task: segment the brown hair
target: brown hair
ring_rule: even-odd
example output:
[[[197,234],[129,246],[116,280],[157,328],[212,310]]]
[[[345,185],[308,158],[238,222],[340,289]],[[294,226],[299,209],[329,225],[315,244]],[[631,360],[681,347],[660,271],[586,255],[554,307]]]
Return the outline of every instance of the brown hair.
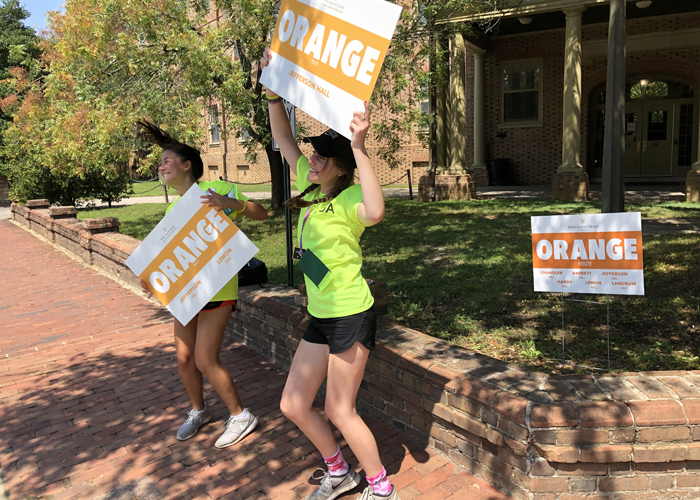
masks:
[[[148,141],[159,146],[165,151],[170,151],[176,154],[183,162],[191,161],[191,171],[196,181],[203,176],[203,162],[200,154],[198,150],[186,144],[179,142],[158,126],[145,120],[140,120],[136,122],[144,131]]]
[[[340,176],[340,180],[332,190],[323,197],[310,201],[304,200],[304,196],[318,188],[320,184],[312,184],[298,195],[284,202],[284,205],[294,208],[304,208],[312,205],[329,201],[335,198],[344,190],[351,186],[354,181],[353,177],[354,175],[353,168],[349,168],[344,162],[337,157],[333,157],[328,159],[328,161],[333,161],[345,175]]]

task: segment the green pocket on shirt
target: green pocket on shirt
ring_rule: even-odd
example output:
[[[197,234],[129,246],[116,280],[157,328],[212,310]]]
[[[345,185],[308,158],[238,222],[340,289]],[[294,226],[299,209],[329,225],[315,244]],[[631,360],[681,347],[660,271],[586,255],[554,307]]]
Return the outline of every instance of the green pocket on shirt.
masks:
[[[328,268],[323,263],[312,251],[307,249],[303,253],[301,258],[298,262],[298,266],[307,277],[321,290],[327,286],[331,279],[331,274]]]

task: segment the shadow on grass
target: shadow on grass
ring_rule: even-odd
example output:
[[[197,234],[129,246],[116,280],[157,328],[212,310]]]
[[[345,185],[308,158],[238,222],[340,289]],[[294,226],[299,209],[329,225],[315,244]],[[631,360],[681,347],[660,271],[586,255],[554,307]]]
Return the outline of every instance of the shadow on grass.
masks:
[[[390,204],[386,219],[392,223],[369,228],[363,238],[365,261],[364,275],[385,281],[396,299],[390,314],[398,323],[507,361],[513,361],[538,370],[557,371],[561,352],[561,295],[533,292],[531,249],[530,216],[598,212],[600,204],[554,204],[550,201],[500,201],[446,202],[434,204],[417,204],[403,201]],[[699,368],[697,332],[700,327],[700,267],[695,250],[700,242],[700,235],[644,237],[645,282],[647,291],[645,297],[611,296],[611,324],[612,368],[616,370],[689,369]],[[566,303],[567,356],[576,363],[593,367],[606,366],[605,309]],[[700,209],[683,207],[689,215],[700,215]],[[603,302],[604,296],[588,295],[579,297]],[[643,205],[640,210],[659,211],[657,206]]]
[[[548,200],[517,200],[507,199],[428,203],[393,199],[387,201],[387,213],[383,222],[366,230],[362,238],[365,277],[385,281],[396,299],[390,310],[391,318],[403,325],[504,360],[551,372],[559,370],[561,354],[561,295],[533,292],[530,219],[534,215],[598,213],[601,203],[565,203]],[[644,247],[646,297],[611,296],[612,369],[622,371],[700,368],[700,349],[696,340],[700,324],[700,267],[693,251],[700,242],[700,235],[644,236]],[[593,367],[607,367],[607,346],[605,340],[605,314],[600,307],[567,303],[566,315],[567,355],[576,364]],[[287,283],[285,247],[284,211],[275,210],[264,223],[241,218],[234,221],[260,249],[258,257],[266,263],[271,283]],[[700,204],[676,202],[648,203],[627,203],[627,211],[640,211],[643,218],[700,218]],[[148,213],[119,212],[123,232],[142,239],[160,219],[153,206]],[[292,211],[293,232],[295,239],[299,210]],[[294,265],[294,283],[299,284],[304,277]],[[602,301],[603,296],[585,295],[586,299]],[[106,209],[95,213],[110,215]]]

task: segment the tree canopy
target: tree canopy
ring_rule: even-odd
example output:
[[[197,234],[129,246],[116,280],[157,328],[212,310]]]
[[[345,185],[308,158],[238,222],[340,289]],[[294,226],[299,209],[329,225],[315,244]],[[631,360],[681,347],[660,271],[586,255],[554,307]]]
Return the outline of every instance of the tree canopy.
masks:
[[[58,189],[58,194],[48,191],[55,201],[70,202],[84,195],[76,186],[97,186],[111,178],[114,191],[118,189],[120,174],[134,158],[146,156],[138,168],[152,174],[161,154],[143,143],[134,123],[146,117],[188,144],[202,147],[206,138],[204,112],[209,104],[216,103],[227,118],[228,129],[242,141],[252,162],[264,150],[271,168],[273,208],[283,203],[281,155],[271,149],[271,135],[258,62],[274,27],[279,6],[276,0],[66,0],[64,12],[50,15],[50,32],[40,45],[44,52],[40,69],[23,68],[14,70],[8,80],[16,97],[3,107],[15,120],[5,134],[4,153],[15,170],[13,194],[20,199],[47,187],[41,183],[49,177]],[[430,125],[431,119],[416,104],[438,85],[443,85],[447,58],[437,41],[467,27],[443,22],[453,12],[494,8],[493,2],[466,0],[431,0],[407,2],[391,0],[405,6],[373,97],[376,136],[383,145],[383,158],[394,166],[401,145],[409,142],[416,124]],[[17,183],[20,176],[29,179],[21,188]],[[3,0],[8,4],[16,4],[18,0]]]

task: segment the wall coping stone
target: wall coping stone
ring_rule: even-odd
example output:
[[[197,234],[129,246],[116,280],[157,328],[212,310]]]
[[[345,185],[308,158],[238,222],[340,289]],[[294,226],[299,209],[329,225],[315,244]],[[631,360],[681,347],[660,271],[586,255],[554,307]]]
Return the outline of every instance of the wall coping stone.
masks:
[[[48,199],[35,199],[33,200],[28,200],[25,205],[28,208],[34,209],[41,208],[49,208],[50,204]]]

